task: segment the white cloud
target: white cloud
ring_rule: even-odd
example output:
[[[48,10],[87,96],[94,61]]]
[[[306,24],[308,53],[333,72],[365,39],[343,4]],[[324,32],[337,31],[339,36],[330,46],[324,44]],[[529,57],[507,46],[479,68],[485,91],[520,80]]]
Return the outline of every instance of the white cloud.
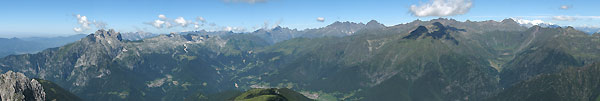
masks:
[[[77,27],[72,29],[76,32],[82,32],[84,30],[82,29],[83,28]]]
[[[197,24],[195,24],[194,27],[195,29],[199,29],[201,27]]]
[[[94,20],[93,23],[95,27],[96,25],[96,27],[101,29],[105,29],[107,24],[104,22]]]
[[[272,28],[278,27],[279,25],[280,23],[281,25],[282,20],[279,20],[275,22],[271,27]]]
[[[107,24],[104,22],[93,20],[91,23],[88,19],[87,16],[82,16],[84,15],[76,14],[78,15],[73,15],[77,18],[77,22],[79,25],[79,27],[77,27],[73,28],[74,31],[80,33],[87,30],[91,29],[91,25],[92,25],[99,29],[103,29],[105,28]]]
[[[166,20],[167,18],[165,15],[161,14],[159,14],[158,17],[159,18],[163,20]]]
[[[82,28],[89,29],[90,27],[89,28],[89,23],[86,16],[82,16],[78,14],[77,16],[76,14],[76,16],[78,20],[78,24],[80,24]]]
[[[316,20],[320,22],[324,22],[325,20],[326,19],[322,17],[318,17]]]
[[[166,28],[171,28],[172,26],[171,22],[167,21],[165,21],[164,26]]]
[[[170,19],[165,16],[166,15],[160,14],[158,16],[159,19],[155,20],[151,22],[147,22],[144,24],[148,24],[151,25],[156,28],[165,28],[180,27],[184,28],[192,24],[196,26],[199,26],[198,22],[194,22],[191,20],[184,20],[186,19],[182,17],[178,17],[175,19]]]
[[[264,29],[270,29],[268,28],[269,26],[269,22],[268,21],[264,21],[263,28]]]
[[[193,23],[190,21],[186,21],[183,17],[179,17],[173,21],[177,24],[179,24],[179,26],[186,27],[187,27],[188,24]]]
[[[553,16],[552,18],[553,20],[562,21],[574,21],[577,19],[575,17],[569,16]]]
[[[566,10],[572,8],[572,7],[567,5],[563,5],[559,7],[561,8],[560,9]]]
[[[270,25],[269,21],[264,21],[264,23],[262,29],[272,29],[279,26],[280,23],[281,25],[282,20],[278,20],[274,23],[272,23],[274,24],[270,26]]]
[[[224,2],[233,3],[247,3],[251,4],[258,3],[263,3],[269,1],[267,0],[223,0]]]
[[[232,31],[233,29],[233,27],[232,27],[226,26],[228,27],[224,27],[223,30],[226,31]]]
[[[444,16],[448,16],[459,15],[467,13],[470,9],[472,5],[472,1],[470,0],[430,0],[429,3],[420,5],[420,6],[415,5],[411,5],[410,10],[413,15],[421,17],[430,16],[437,16],[441,17]]]
[[[223,27],[223,31],[229,31],[238,32],[242,32],[246,30],[245,28],[241,27],[234,27],[226,26],[228,27]]]
[[[206,22],[205,18],[204,18],[200,16],[199,16],[195,19],[198,21],[203,23],[207,23]]]
[[[151,24],[156,28],[162,28],[162,25],[166,22],[161,20],[156,20]]]
[[[192,23],[194,26],[193,25],[194,29],[198,29],[205,24],[201,24],[197,22],[192,22]]]
[[[519,24],[528,26],[539,25],[545,24],[550,25],[554,25],[554,23],[548,22],[546,22],[542,20],[537,19],[535,20],[529,20],[517,18],[513,18],[511,19],[515,19],[518,24],[519,22]]]

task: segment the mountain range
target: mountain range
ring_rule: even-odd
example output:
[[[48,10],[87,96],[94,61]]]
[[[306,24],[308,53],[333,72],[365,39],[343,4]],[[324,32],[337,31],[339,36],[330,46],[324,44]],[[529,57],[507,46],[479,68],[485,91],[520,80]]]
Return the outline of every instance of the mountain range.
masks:
[[[323,28],[300,30],[278,27],[245,33],[195,31],[158,35],[137,40],[128,40],[118,31],[101,29],[78,40],[60,47],[51,48],[32,54],[11,55],[0,59],[0,70],[20,72],[29,77],[46,80],[74,94],[83,100],[215,100],[252,99],[259,96],[243,97],[247,95],[261,95],[265,98],[273,99],[302,98],[291,92],[296,92],[312,100],[405,100],[409,101],[434,100],[568,100],[597,100],[599,96],[597,63],[600,59],[600,38],[598,33],[591,35],[571,27],[544,27],[540,26],[524,27],[512,19],[507,19],[500,21],[458,21],[451,19],[440,18],[427,21],[416,20],[409,23],[390,26],[385,26],[373,20],[366,24],[349,22],[336,22]],[[289,92],[290,96],[272,92]]]
[[[0,45],[3,49],[0,50],[0,57],[2,57],[13,54],[18,54],[35,53],[43,50],[49,48],[58,47],[64,45],[68,43],[74,42],[86,36],[85,34],[77,34],[79,35],[74,35],[63,37],[38,37],[16,38],[0,38]]]

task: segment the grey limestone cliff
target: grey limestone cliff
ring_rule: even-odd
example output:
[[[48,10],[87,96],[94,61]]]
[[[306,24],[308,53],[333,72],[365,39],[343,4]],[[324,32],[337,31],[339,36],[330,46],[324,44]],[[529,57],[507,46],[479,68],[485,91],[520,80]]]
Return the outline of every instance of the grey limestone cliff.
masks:
[[[45,99],[45,95],[46,95],[41,84],[36,80],[27,78],[23,73],[9,71],[5,73],[0,75],[0,98],[4,101],[44,101]]]

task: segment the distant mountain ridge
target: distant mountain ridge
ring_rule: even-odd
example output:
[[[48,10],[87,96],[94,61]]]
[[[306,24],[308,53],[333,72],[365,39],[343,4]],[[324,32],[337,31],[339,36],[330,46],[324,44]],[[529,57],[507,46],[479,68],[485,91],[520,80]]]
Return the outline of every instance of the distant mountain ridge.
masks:
[[[273,28],[268,29],[262,28],[264,29],[259,29],[255,31],[247,33],[248,34],[255,35],[260,37],[268,41],[272,44],[287,40],[294,38],[316,38],[329,36],[330,37],[340,37],[352,35],[356,32],[360,30],[369,29],[382,29],[386,27],[384,25],[374,20],[370,20],[367,24],[350,22],[341,22],[337,21],[331,24],[324,27],[319,28],[299,30],[295,29],[290,29],[286,27],[277,26]],[[198,31],[181,32],[178,34],[196,34],[217,35],[229,35],[236,34],[232,32],[220,31],[211,32],[202,30]]]
[[[551,75],[600,62],[600,40],[597,36],[586,34],[571,27],[544,27],[540,26],[524,27],[512,19],[506,19],[502,21],[468,21],[462,22],[451,19],[440,18],[427,21],[417,20],[409,23],[392,26],[384,26],[373,20],[366,24],[346,22],[336,22],[328,26],[316,29],[298,30],[281,27],[259,30],[249,33],[217,32],[196,31],[160,35],[139,40],[126,40],[121,33],[110,30],[99,30],[77,41],[61,47],[48,49],[35,54],[12,55],[0,59],[0,69],[4,71],[10,70],[21,72],[28,76],[51,81],[86,100],[187,100],[221,98],[214,97],[229,91],[245,91],[255,88],[288,88],[314,100],[426,100],[431,101],[460,100],[486,100],[503,94],[519,94],[520,90],[506,90],[518,88],[528,88],[521,85],[538,85],[540,82],[529,82],[543,75]],[[600,95],[592,86],[580,86],[590,90],[589,98]],[[557,82],[552,79],[543,79],[541,82],[550,82]],[[569,82],[564,85],[551,85],[559,87],[571,86]],[[562,75],[575,75],[573,71]],[[528,97],[528,96],[511,96],[511,98]],[[573,89],[576,93],[583,89]],[[271,97],[279,95],[270,93]]]
[[[77,41],[85,36],[84,34],[77,34],[79,35],[74,35],[62,37],[52,37],[48,38],[44,37],[39,37],[17,38],[0,38],[0,47],[2,47],[2,49],[0,49],[0,57],[2,57],[13,54],[20,54],[33,53],[41,51],[45,49],[50,48],[62,46],[68,43]]]

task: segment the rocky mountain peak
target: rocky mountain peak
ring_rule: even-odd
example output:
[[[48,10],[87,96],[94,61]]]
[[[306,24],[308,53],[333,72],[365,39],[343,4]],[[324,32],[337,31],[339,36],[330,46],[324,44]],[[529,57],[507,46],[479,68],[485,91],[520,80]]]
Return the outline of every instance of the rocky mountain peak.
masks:
[[[28,78],[22,73],[21,73],[10,71],[7,72],[3,74],[0,74],[0,98],[4,101],[44,101],[46,97],[45,98],[46,94],[44,91],[42,86],[37,80]]]
[[[577,29],[573,28],[575,27],[569,26],[565,29],[568,31],[575,31]]]
[[[276,26],[276,27],[271,30],[281,30],[283,28],[280,26]]]
[[[429,20],[433,22],[438,22],[446,24],[451,23],[455,23],[459,22],[454,19],[442,18],[437,18],[439,19],[435,19]]]
[[[345,22],[341,22],[337,21],[325,27],[328,28],[344,28],[358,26],[362,26],[365,24],[360,24],[352,22],[347,21]]]
[[[121,35],[121,33],[117,32],[113,29],[106,30],[102,29],[99,30],[87,36],[87,37],[81,40],[85,42],[85,44],[91,45],[89,44],[102,44],[106,46],[115,47],[119,47],[123,39]]]
[[[380,24],[378,21],[374,20],[369,20],[371,21],[367,22],[367,25],[372,25],[373,24],[377,25]]]
[[[368,28],[383,28],[386,26],[380,23],[375,20],[372,20],[370,21],[365,25],[367,29]]]
[[[518,25],[518,21],[517,23],[514,19],[510,18],[508,18],[501,21],[503,24],[513,24]]]
[[[97,31],[93,34],[90,35],[93,36],[95,38],[99,38],[106,39],[113,38],[117,40],[122,41],[122,37],[120,33],[115,31],[114,29],[104,30],[105,29],[101,29]]]

